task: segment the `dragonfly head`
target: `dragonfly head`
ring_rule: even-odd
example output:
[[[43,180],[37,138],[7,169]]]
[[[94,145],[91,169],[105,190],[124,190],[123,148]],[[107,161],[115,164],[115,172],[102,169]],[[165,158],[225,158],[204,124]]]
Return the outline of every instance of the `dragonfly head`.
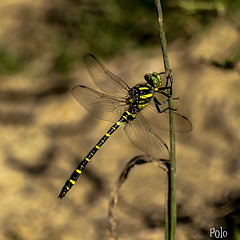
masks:
[[[152,72],[154,73],[149,73],[145,74],[145,76],[144,77],[147,82],[148,83],[154,88],[158,88],[162,86],[162,80],[160,74],[156,72]]]

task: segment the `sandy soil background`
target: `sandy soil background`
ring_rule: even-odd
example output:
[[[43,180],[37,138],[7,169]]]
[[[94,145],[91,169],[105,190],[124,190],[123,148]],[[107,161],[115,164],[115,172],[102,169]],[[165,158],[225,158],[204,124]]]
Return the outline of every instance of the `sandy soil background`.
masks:
[[[74,85],[81,84],[93,87],[93,83],[81,59],[68,76],[52,73],[50,64],[54,47],[53,41],[56,37],[42,21],[44,12],[50,7],[41,1],[18,0],[20,1],[0,1],[1,26],[0,38],[9,44],[12,49],[24,49],[36,55],[35,61],[30,61],[22,71],[10,74],[1,73],[0,85],[0,240],[33,240],[107,239],[107,213],[109,193],[114,182],[126,163],[135,156],[142,153],[129,142],[122,128],[115,133],[96,155],[76,185],[62,201],[56,198],[66,180],[80,161],[110,127],[111,123],[96,120],[84,109],[79,105],[71,95],[70,90]],[[239,141],[240,133],[240,95],[239,64],[232,70],[227,71],[204,64],[200,60],[201,56],[217,59],[224,59],[236,46],[239,41],[239,32],[224,18],[219,18],[205,32],[197,35],[190,42],[179,40],[169,45],[169,56],[174,78],[174,95],[179,97],[178,112],[188,117],[193,125],[193,132],[186,134],[177,134],[177,174],[178,220],[177,239],[209,239],[209,229],[222,227],[228,231],[228,239],[237,239],[240,221],[239,215],[240,189],[239,185],[240,175]],[[164,209],[166,176],[164,172],[152,165],[147,164],[135,167],[122,189],[118,212],[119,232],[119,239],[164,239]],[[162,71],[160,46],[143,51],[136,49],[124,53],[110,61],[105,60],[98,56],[107,67],[131,86],[142,81],[145,72]],[[163,137],[168,145],[168,134],[163,133]]]

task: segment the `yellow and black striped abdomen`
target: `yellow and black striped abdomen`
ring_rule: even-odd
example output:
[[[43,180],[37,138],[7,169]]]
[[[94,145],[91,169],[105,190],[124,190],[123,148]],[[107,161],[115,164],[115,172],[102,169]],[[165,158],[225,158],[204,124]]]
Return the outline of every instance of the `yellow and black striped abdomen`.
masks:
[[[136,116],[135,114],[132,114],[128,111],[126,111],[121,117],[118,121],[118,122],[113,125],[107,132],[99,141],[87,155],[80,163],[76,169],[71,175],[69,179],[65,182],[65,184],[62,189],[58,197],[58,198],[62,199],[75,183],[90,160],[96,153],[100,148],[107,140],[120,126],[133,120]]]

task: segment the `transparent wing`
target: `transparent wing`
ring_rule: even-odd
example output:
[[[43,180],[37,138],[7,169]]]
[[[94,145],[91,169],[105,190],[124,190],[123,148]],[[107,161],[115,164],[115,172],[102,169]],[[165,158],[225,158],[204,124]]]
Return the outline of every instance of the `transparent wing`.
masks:
[[[79,85],[74,87],[73,86],[72,92],[71,90],[73,96],[90,114],[99,119],[111,122],[116,122],[121,116],[128,107],[126,104],[124,99],[115,97],[105,94],[99,92],[85,86]]]
[[[169,153],[168,148],[164,141],[151,129],[141,114],[138,114],[138,115],[135,120],[126,125],[125,125],[124,129],[126,134],[129,139],[133,144],[134,145],[142,151],[158,159],[169,159]]]
[[[90,74],[94,82],[98,88],[105,92],[115,96],[119,96],[126,95],[126,94],[130,88],[129,87],[125,82],[111,72],[106,68],[104,66],[94,55],[90,54],[86,54],[84,57],[84,60]]]
[[[168,110],[162,113],[159,113],[156,108],[153,99],[152,99],[148,105],[143,109],[142,109],[141,113],[146,120],[146,121],[159,129],[167,131],[169,131],[169,112]],[[174,120],[174,131],[179,133],[190,132],[192,129],[192,125],[190,121],[185,117],[180,114],[173,112]]]

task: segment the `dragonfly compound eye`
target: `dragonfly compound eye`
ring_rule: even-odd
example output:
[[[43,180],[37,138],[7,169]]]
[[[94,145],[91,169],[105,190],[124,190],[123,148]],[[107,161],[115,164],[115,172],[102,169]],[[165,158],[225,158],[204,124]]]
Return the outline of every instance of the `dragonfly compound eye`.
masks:
[[[162,80],[160,74],[156,72],[155,71],[152,75],[152,80],[154,84],[155,87],[157,88],[161,86],[162,86]]]
[[[151,81],[151,75],[152,74],[148,73],[144,75],[144,79],[148,82]]]
[[[155,88],[155,84],[153,80],[153,75],[151,73],[147,73],[147,75],[146,73],[144,77],[148,84],[149,84],[153,87]]]
[[[151,73],[144,74],[146,75],[144,77],[145,79],[151,86],[155,88],[159,88],[162,84],[162,81],[159,73],[155,72],[151,74]]]

